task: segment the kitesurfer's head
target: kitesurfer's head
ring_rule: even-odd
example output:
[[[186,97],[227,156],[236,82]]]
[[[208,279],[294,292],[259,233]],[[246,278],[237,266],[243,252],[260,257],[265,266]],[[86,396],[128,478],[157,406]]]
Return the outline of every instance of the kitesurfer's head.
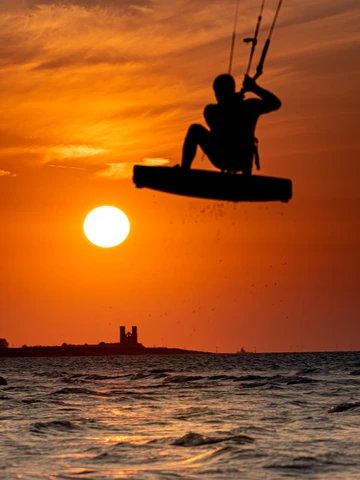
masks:
[[[213,90],[214,88],[216,98],[219,103],[226,101],[235,93],[235,81],[233,77],[229,74],[221,74],[215,78],[213,85]]]

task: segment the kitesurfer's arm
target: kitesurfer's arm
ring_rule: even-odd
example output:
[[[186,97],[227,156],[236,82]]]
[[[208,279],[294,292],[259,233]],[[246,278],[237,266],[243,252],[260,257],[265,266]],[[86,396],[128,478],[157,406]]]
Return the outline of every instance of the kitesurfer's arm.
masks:
[[[260,110],[261,108],[261,113],[267,113],[279,109],[281,106],[281,102],[279,98],[269,91],[264,89],[255,83],[257,82],[246,74],[243,85],[243,92],[251,92],[257,95],[262,100]]]
[[[218,126],[219,121],[218,114],[218,107],[215,105],[207,105],[204,110],[204,117],[206,122],[210,129],[211,130],[215,130]]]

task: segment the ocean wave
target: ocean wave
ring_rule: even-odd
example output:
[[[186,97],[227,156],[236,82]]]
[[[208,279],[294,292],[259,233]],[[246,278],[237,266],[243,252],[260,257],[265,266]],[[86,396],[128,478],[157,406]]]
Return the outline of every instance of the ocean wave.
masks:
[[[245,375],[234,377],[234,380],[239,381],[251,381],[264,380],[264,381],[272,377],[259,375],[248,374],[250,375]]]
[[[134,466],[139,464],[139,455],[143,460],[145,464],[151,464],[159,462],[158,450],[155,446],[153,450],[146,444],[137,444],[130,442],[126,442],[124,441],[110,447],[105,451],[94,456],[92,461],[109,464],[115,463],[124,466]],[[145,454],[145,458],[141,455]]]
[[[204,376],[196,375],[175,375],[163,380],[166,383],[180,383],[191,382],[195,381],[204,380],[205,377]]]
[[[81,427],[71,422],[66,420],[54,420],[56,421],[44,422],[36,422],[30,427],[30,431],[37,434],[56,433],[67,433],[71,431],[77,430]]]
[[[314,383],[318,382],[318,380],[307,377],[299,377],[295,376],[295,377],[287,379],[286,384],[289,385],[305,384]]]
[[[26,399],[22,399],[21,402],[27,404],[31,405],[32,404],[38,403],[42,403],[42,400],[35,398],[24,398]]]
[[[68,376],[68,372],[66,371],[62,371],[55,370],[51,371],[41,371],[37,372],[37,376],[41,377],[56,378],[60,378],[66,376]]]
[[[149,372],[151,374],[167,374],[172,373],[175,371],[173,370],[166,369],[160,368],[156,368],[154,369],[150,369]]]
[[[236,380],[239,378],[233,375],[229,375],[221,374],[219,375],[211,375],[210,377],[206,377],[210,380],[226,380],[224,381]]]
[[[328,413],[338,413],[346,411],[352,409],[356,409],[360,408],[360,402],[356,402],[352,403],[343,403],[333,406],[330,409],[329,407]]]
[[[262,381],[264,382],[256,382],[244,383],[239,386],[242,388],[249,389],[253,388],[257,388],[265,386],[267,386],[270,384],[266,381]]]
[[[88,375],[84,376],[84,379],[94,381],[92,380],[98,381],[111,380],[124,378],[129,377],[130,374],[120,375],[115,375],[113,376],[109,375],[91,374],[93,375]]]
[[[294,470],[294,472],[299,471],[309,471],[314,472],[315,468],[323,464],[318,458],[311,456],[300,456],[293,458],[289,459],[285,459],[278,461],[265,465],[265,468],[270,469],[274,469],[285,470],[289,471]]]
[[[309,475],[310,473],[314,479],[315,477],[315,473],[320,474],[322,473],[321,478],[349,478],[357,478],[357,476],[343,474],[346,467],[350,470],[358,464],[350,458],[346,458],[346,454],[344,455],[337,452],[329,452],[327,453],[322,453],[317,456],[311,455],[300,455],[296,457],[292,457],[291,455],[283,455],[278,459],[265,465],[264,468],[269,469],[274,469],[286,472],[287,476],[293,473],[293,476],[297,478],[301,474]],[[341,474],[341,477],[332,474],[336,471]],[[355,469],[356,474],[359,472]],[[317,474],[315,478],[319,478]]]
[[[275,375],[276,376],[263,377],[259,377],[260,381],[251,382],[247,383],[240,383],[241,388],[253,388],[266,387],[270,388],[279,386],[284,385],[288,386],[302,384],[308,384],[317,383],[318,380],[308,377],[304,377],[295,375],[291,376],[287,376]]]
[[[195,446],[215,444],[227,441],[231,441],[240,444],[253,443],[254,439],[248,436],[244,435],[236,435],[221,437],[210,437],[194,432],[190,432],[175,440],[172,445],[176,446],[191,447]]]
[[[311,373],[312,374],[316,373],[320,373],[320,372],[319,368],[315,367],[307,367],[309,368],[304,368],[300,370],[295,374],[298,375],[306,375]]]
[[[53,392],[49,395],[90,395],[95,396],[102,395],[101,393],[93,390],[82,388],[75,388],[67,387],[69,388],[64,388]]]

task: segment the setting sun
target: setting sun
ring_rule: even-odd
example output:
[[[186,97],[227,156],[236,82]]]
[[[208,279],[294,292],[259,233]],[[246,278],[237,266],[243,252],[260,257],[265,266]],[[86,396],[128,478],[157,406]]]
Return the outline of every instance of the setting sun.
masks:
[[[98,246],[104,248],[109,248],[117,246],[127,238],[130,228],[130,224],[126,215],[118,208],[111,206],[101,206],[91,211],[87,216],[84,223],[84,232],[89,241]]]

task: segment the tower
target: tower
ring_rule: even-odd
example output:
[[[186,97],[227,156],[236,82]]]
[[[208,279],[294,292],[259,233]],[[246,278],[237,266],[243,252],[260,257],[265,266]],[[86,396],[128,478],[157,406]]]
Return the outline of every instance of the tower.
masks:
[[[132,326],[132,332],[126,332],[125,326],[120,326],[120,345],[123,347],[135,347],[140,345],[138,343],[137,326]]]
[[[137,330],[137,326],[132,326],[132,342],[133,344],[137,344],[138,343]]]
[[[121,344],[125,344],[126,342],[126,337],[125,326],[120,326],[120,342]]]

